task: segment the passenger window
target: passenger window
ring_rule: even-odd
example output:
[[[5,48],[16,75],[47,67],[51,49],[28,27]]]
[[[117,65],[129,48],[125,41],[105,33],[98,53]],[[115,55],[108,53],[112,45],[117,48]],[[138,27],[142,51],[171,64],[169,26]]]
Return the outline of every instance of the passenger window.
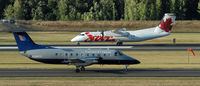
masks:
[[[88,52],[87,55],[88,56],[89,56]]]
[[[71,56],[73,56],[73,53],[71,53]]]
[[[95,56],[95,54],[92,54],[92,56]]]
[[[78,56],[78,53],[76,53],[76,56]]]
[[[117,52],[115,52],[115,56],[117,56]]]
[[[59,53],[55,53],[56,57],[58,54]]]
[[[68,56],[68,53],[64,54],[67,56]]]
[[[106,54],[103,55],[106,56]]]

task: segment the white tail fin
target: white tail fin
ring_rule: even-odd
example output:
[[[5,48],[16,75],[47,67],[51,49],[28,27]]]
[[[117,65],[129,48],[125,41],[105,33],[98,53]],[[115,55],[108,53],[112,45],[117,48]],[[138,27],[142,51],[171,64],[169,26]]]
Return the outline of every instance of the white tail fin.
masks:
[[[175,21],[176,16],[174,15],[176,14],[170,13],[166,13],[161,21],[162,22],[158,25],[160,26],[157,26],[154,32],[158,32],[158,33],[166,31],[164,32],[171,32],[172,27]]]

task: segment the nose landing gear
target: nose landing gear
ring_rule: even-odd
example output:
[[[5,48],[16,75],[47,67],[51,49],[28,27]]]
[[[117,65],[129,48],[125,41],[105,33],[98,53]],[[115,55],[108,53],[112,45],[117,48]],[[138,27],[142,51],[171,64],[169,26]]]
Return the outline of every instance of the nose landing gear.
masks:
[[[80,45],[80,42],[77,42],[77,45]]]
[[[81,71],[85,71],[85,67],[83,66],[76,66],[76,68],[75,72],[78,73]]]
[[[85,71],[85,67],[83,66],[81,66],[81,71]]]
[[[117,42],[117,44],[115,45],[119,46],[123,45],[123,42]]]

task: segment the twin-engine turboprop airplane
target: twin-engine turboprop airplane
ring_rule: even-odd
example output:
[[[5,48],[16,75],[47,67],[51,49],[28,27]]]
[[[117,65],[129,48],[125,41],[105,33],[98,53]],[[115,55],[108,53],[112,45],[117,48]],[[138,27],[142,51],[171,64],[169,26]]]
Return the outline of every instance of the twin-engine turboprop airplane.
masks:
[[[35,44],[26,32],[13,32],[14,36],[18,46],[19,53],[33,60],[45,63],[54,64],[58,64],[75,65],[76,67],[76,72],[84,71],[85,70],[85,66],[88,66],[94,64],[133,64],[137,64],[141,63],[137,60],[126,55],[122,53],[118,50],[100,49],[60,49],[48,46]]]
[[[144,29],[142,30],[130,31],[126,31],[125,27],[117,31],[113,30],[109,31],[97,32],[83,32],[79,35],[78,35],[71,40],[73,42],[78,42],[79,45],[79,42],[117,42],[117,45],[122,45],[124,41],[125,42],[134,42],[147,40],[152,39],[169,35],[171,32],[172,27],[175,21],[176,16],[172,13],[166,13],[163,18],[161,22],[158,26],[151,28]]]

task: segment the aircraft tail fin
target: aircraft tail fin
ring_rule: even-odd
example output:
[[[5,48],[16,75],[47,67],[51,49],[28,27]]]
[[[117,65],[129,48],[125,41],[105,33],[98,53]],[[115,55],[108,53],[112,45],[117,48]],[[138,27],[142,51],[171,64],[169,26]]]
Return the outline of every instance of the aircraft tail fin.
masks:
[[[47,46],[35,44],[26,32],[22,31],[16,31],[14,32],[13,32],[18,48],[19,51],[24,51],[28,50],[37,49],[47,48]]]
[[[174,13],[165,13],[165,14],[162,20],[161,19],[161,24],[160,22],[159,26],[156,27],[155,32],[163,32],[163,31],[167,32],[171,32],[173,24],[174,24],[175,20],[176,17]]]

